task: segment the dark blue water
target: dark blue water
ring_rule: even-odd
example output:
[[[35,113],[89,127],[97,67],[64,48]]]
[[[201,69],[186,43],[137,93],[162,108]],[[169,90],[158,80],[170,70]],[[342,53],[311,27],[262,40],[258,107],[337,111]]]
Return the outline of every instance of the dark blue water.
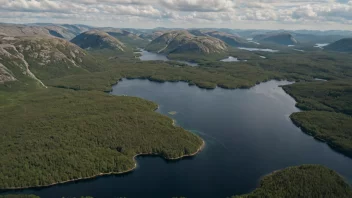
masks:
[[[50,197],[56,198],[89,195],[98,198],[129,197],[127,198],[142,197],[165,198],[169,197],[208,198],[224,198],[232,195],[246,193],[254,189],[257,185],[260,177],[275,170],[295,165],[308,164],[322,164],[335,170],[351,182],[352,178],[352,160],[332,150],[325,144],[315,140],[293,125],[289,118],[290,114],[299,110],[294,107],[295,101],[277,86],[289,83],[272,81],[261,84],[249,90],[227,90],[218,88],[214,90],[205,90],[189,86],[185,83],[156,83],[145,80],[124,80],[114,87],[112,94],[117,95],[127,95],[140,97],[154,101],[160,105],[159,112],[169,116],[176,120],[177,124],[200,135],[206,142],[206,148],[196,157],[174,162],[168,162],[158,157],[138,157],[138,168],[132,173],[120,176],[108,176],[76,183],[71,183],[38,190],[27,190],[21,192],[37,194],[43,198]],[[176,111],[177,115],[169,115],[170,111]]]

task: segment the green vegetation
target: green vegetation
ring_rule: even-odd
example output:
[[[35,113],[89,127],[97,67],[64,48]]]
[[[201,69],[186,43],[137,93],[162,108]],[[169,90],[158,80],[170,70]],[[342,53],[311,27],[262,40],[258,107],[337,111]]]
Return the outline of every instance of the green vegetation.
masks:
[[[293,45],[298,44],[297,40],[294,38],[292,34],[285,32],[281,32],[283,33],[267,34],[254,36],[254,40],[262,42],[268,42],[277,44],[282,45]]]
[[[33,195],[22,195],[18,194],[20,195],[0,195],[0,198],[40,198],[40,197]]]
[[[164,49],[169,58],[199,62],[199,67],[190,67],[173,61],[165,62],[155,61],[141,62],[133,52],[134,47],[139,47],[131,35],[111,33],[115,38],[107,34],[94,34],[93,38],[101,37],[101,41],[92,38],[84,47],[95,47],[87,52],[63,40],[51,38],[39,39],[28,38],[9,42],[14,46],[1,51],[12,54],[8,56],[0,53],[1,62],[17,81],[4,81],[0,86],[0,124],[3,128],[0,132],[0,153],[2,157],[0,169],[0,188],[19,188],[47,185],[105,174],[123,172],[134,168],[135,164],[133,157],[138,154],[158,154],[167,159],[172,159],[195,154],[202,144],[202,140],[197,136],[173,125],[171,119],[153,112],[158,106],[154,103],[131,97],[120,97],[110,96],[102,91],[109,92],[112,84],[123,78],[143,78],[159,82],[170,81],[174,82],[183,81],[203,88],[212,89],[217,86],[225,88],[249,88],[259,83],[273,79],[284,79],[303,82],[284,87],[298,102],[297,106],[304,110],[314,110],[291,115],[292,120],[310,134],[325,141],[338,150],[350,156],[352,139],[350,134],[352,109],[351,98],[352,57],[335,53],[316,51],[303,54],[282,48],[279,53],[251,52],[228,47],[224,50],[223,42],[216,39],[205,40],[201,35],[196,37],[185,34],[177,36],[169,35],[173,40],[168,47]],[[326,188],[328,196],[335,188],[338,196],[342,189],[342,183],[334,177],[334,174],[321,167],[304,168],[296,168],[288,169],[289,177],[295,172],[306,181],[312,181],[305,189],[293,183],[287,192],[298,193],[309,196],[315,194],[304,194],[320,183],[314,181],[318,178],[324,181],[333,178],[331,188]],[[218,61],[229,56],[233,56],[248,62],[225,63]],[[148,46],[159,50],[166,46],[165,39]],[[194,50],[189,48],[190,43],[205,53],[183,53]],[[257,194],[271,192],[271,188],[264,188],[269,190],[255,190]],[[326,79],[330,82],[313,82],[315,78]],[[126,47],[114,38],[125,39]],[[278,195],[285,195],[283,190],[277,190]],[[26,63],[33,76],[26,72]],[[311,193],[325,192],[318,188]],[[49,87],[45,89],[40,82]],[[274,174],[265,178],[274,178]]]
[[[303,131],[313,136],[317,139],[327,142],[332,148],[345,154],[350,157],[352,157],[352,117],[344,114],[321,111],[309,111],[305,112],[295,113],[291,115],[291,118],[296,125],[302,128]]]
[[[238,196],[234,196],[231,198],[282,198],[313,197],[336,198],[348,198],[352,197],[352,190],[348,184],[334,171],[322,166],[314,165],[302,165],[304,166],[290,167],[286,169],[275,172],[262,178],[259,187],[250,194]]]
[[[339,40],[323,48],[326,50],[334,51],[345,52],[350,52],[348,53],[352,52],[352,38],[346,38]]]
[[[108,49],[120,51],[124,51],[125,45],[120,41],[114,37],[105,32],[97,30],[90,30],[79,35],[72,39],[71,42],[79,46],[84,49],[90,48],[93,49]]]
[[[125,63],[121,64],[116,62],[111,67],[110,71],[85,75],[71,76],[67,76],[63,78],[55,79],[46,82],[49,86],[63,87],[88,90],[96,89],[106,91],[111,90],[111,84],[114,84],[119,78],[143,78],[158,82],[173,81],[173,82],[182,81],[187,82],[192,85],[196,85],[202,88],[212,89],[218,86],[225,88],[249,88],[260,82],[266,81],[278,77],[272,72],[267,72],[259,67],[251,66],[247,64],[238,65],[232,65],[228,64],[218,68],[214,67],[180,67],[177,65],[170,65],[169,63],[157,62],[142,62],[138,61],[133,63]]]
[[[146,48],[146,50],[155,52],[159,53],[170,54],[174,53],[179,54],[189,53],[198,54],[209,54],[226,52],[228,48],[226,44],[222,41],[216,38],[207,36],[195,36],[187,31],[182,30],[180,31],[176,31],[168,32],[159,37],[151,42]]]
[[[107,30],[106,32],[110,35],[114,37],[119,40],[126,45],[131,47],[133,48],[135,47],[142,48],[146,47],[149,43],[149,41],[145,39],[143,39],[134,34],[124,30],[116,31],[112,31]]]
[[[4,189],[51,185],[60,182],[85,178],[107,173],[117,173],[131,170],[136,165],[132,157],[138,154],[158,154],[167,159],[172,159],[196,153],[202,144],[202,140],[197,136],[171,124],[172,120],[153,111],[157,108],[156,104],[141,99],[129,97],[119,97],[111,96],[102,92],[96,92],[76,91],[50,88],[30,93],[12,94],[1,93],[1,97],[7,100],[1,100],[0,123],[1,128],[0,151],[2,157],[0,169],[0,188]]]
[[[303,110],[313,110],[337,112],[343,113],[347,114],[352,115],[352,80],[339,80],[337,81],[331,81],[325,82],[321,81],[306,83],[298,83],[283,87],[285,91],[294,97],[298,103],[296,106]]]
[[[352,114],[352,82],[349,80],[337,80],[339,81],[318,82],[302,83],[298,83],[286,86],[283,87],[285,91],[294,97],[298,103],[297,102],[297,107],[307,111],[303,112],[295,113],[291,116],[292,121],[298,126],[302,128],[303,131],[322,141],[326,142],[334,149],[352,158],[352,130],[351,132]]]

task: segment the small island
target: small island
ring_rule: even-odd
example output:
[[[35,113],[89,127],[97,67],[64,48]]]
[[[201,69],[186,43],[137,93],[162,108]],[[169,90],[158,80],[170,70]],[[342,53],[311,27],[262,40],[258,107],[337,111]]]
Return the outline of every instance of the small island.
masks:
[[[175,111],[171,111],[167,113],[170,115],[175,115],[179,113]]]

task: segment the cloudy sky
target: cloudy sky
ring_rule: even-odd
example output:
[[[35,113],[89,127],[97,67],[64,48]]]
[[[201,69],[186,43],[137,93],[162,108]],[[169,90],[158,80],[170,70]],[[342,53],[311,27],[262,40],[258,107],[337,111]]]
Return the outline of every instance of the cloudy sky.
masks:
[[[352,30],[352,0],[0,0],[0,22],[15,23],[32,23],[43,22],[81,24],[100,26],[125,27],[151,28],[158,27],[220,27],[238,29],[316,29],[320,30],[335,29],[341,30],[344,29]]]

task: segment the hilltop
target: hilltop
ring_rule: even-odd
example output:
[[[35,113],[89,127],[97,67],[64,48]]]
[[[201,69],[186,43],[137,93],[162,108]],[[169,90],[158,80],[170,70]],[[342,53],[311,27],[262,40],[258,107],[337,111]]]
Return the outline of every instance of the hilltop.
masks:
[[[216,38],[211,37],[207,36],[196,36],[192,34],[187,31],[173,31],[166,33],[152,41],[147,47],[146,49],[150,51],[167,54],[174,53],[189,53],[187,52],[206,54],[217,53],[221,53],[226,51],[228,47],[224,42]]]
[[[65,40],[70,40],[76,36],[84,31],[88,30],[88,27],[84,27],[77,25],[67,25],[45,24],[34,24],[28,25],[8,24],[1,24],[0,27],[0,34],[2,35],[15,36],[19,37],[20,36],[54,36],[60,38],[67,39]]]
[[[86,73],[88,69],[93,71],[97,69],[94,59],[83,50],[77,46],[63,39],[50,36],[33,36],[29,37],[25,36],[16,37],[4,36],[0,36],[0,83],[13,82],[22,84],[25,83],[35,83],[43,87],[46,87],[45,80],[51,79],[73,74]]]
[[[79,35],[70,41],[84,49],[109,49],[113,50],[124,51],[125,46],[122,42],[105,32],[97,30],[90,30]]]
[[[285,198],[308,197],[318,197],[341,198],[352,197],[352,191],[348,183],[336,172],[320,165],[303,165],[301,166],[290,167],[282,170],[276,171],[262,178],[260,182],[260,186],[251,193],[246,195],[234,196],[231,198],[259,198],[263,197],[278,198],[287,197]]]
[[[216,38],[221,40],[227,44],[234,47],[238,47],[252,45],[245,39],[236,34],[232,34],[220,31],[204,30],[190,30],[190,34],[191,33],[197,36],[208,36]]]
[[[339,40],[323,48],[326,50],[342,52],[352,52],[352,38],[346,38]]]
[[[105,32],[115,38],[122,42],[124,44],[128,46],[133,48],[134,47],[143,48],[149,43],[148,39],[141,38],[140,36],[136,34],[129,31],[116,28],[102,28],[98,30]]]
[[[294,37],[292,34],[284,32],[280,33],[270,34],[264,34],[258,35],[254,37],[254,40],[261,42],[268,42],[277,44],[282,45],[294,45],[298,43],[298,42]]]

